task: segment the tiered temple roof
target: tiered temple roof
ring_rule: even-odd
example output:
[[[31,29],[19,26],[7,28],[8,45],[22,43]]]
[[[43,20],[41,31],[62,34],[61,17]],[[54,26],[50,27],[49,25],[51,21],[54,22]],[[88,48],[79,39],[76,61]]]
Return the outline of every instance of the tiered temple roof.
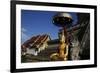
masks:
[[[42,35],[40,35],[34,36],[22,44],[21,47],[22,49],[31,48],[29,49],[34,48],[38,48],[46,41],[47,41],[48,38],[50,38],[50,36],[46,34]]]

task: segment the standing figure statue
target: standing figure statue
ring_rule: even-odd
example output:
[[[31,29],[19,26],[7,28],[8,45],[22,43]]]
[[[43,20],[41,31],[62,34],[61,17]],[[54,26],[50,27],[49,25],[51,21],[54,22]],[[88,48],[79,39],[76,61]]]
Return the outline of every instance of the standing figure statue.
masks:
[[[58,60],[62,61],[66,61],[68,58],[68,44],[66,44],[65,40],[66,42],[66,40],[65,36],[64,31],[65,30],[61,29],[58,35],[59,39],[58,49],[57,47],[58,51],[55,53],[51,54],[50,58],[52,59],[50,60],[56,61],[60,61]]]
[[[67,61],[68,53],[68,44],[66,42],[66,38],[64,32],[64,30],[61,30],[59,34],[59,40],[60,42],[58,46],[58,50],[59,58],[60,58],[65,61],[66,59]]]

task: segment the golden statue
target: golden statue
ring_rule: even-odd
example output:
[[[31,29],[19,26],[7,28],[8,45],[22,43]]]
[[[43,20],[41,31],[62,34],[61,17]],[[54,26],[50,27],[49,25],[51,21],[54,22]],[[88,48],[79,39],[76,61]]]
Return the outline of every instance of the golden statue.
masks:
[[[58,60],[62,61],[66,61],[68,56],[68,44],[65,43],[66,38],[65,37],[64,30],[61,30],[58,36],[59,36],[59,43],[58,48],[58,52],[56,53],[51,54],[50,58],[52,59],[50,60],[56,61],[60,61]]]

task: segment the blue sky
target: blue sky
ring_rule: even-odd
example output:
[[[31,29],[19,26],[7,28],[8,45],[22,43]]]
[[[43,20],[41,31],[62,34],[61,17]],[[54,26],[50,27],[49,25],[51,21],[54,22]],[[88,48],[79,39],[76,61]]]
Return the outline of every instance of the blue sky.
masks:
[[[27,10],[21,10],[21,42],[23,43],[24,42],[33,36],[35,36],[41,34],[39,35],[45,34],[49,34],[52,40],[53,39],[57,39],[58,37],[58,33],[59,27],[53,25],[52,21],[52,17],[57,13],[59,12],[47,11],[41,11]],[[74,20],[73,24],[76,24],[77,20],[77,16],[76,13],[72,13],[71,11],[70,15],[71,14]]]

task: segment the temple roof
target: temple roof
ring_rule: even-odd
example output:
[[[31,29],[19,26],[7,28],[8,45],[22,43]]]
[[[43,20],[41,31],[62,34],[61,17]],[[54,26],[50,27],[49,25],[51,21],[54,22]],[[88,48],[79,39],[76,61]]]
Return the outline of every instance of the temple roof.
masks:
[[[48,37],[50,40],[50,36],[46,34],[42,35],[40,35],[34,36],[32,37],[21,45],[22,50],[23,49],[30,48],[39,48],[43,43],[43,42],[47,41]]]

